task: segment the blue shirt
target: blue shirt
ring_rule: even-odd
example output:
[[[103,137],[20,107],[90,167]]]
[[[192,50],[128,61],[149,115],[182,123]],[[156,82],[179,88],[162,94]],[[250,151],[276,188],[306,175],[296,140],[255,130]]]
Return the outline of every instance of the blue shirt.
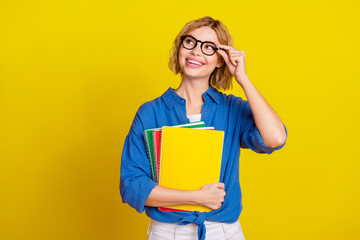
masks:
[[[205,219],[211,221],[232,223],[238,220],[242,207],[242,196],[239,181],[239,166],[240,148],[249,148],[258,153],[270,153],[283,147],[286,143],[276,148],[272,148],[264,144],[259,132],[255,124],[252,112],[248,102],[231,94],[227,95],[210,86],[203,96],[204,102],[201,113],[201,120],[205,122],[205,126],[214,126],[216,130],[225,131],[220,178],[220,182],[224,182],[226,195],[223,204],[219,209],[208,212],[163,212],[154,207],[145,206],[148,197],[154,187],[158,185],[156,182],[152,181],[149,162],[147,155],[143,133],[145,129],[189,123],[186,113],[186,100],[179,96],[171,87],[161,96],[140,106],[136,114],[124,144],[121,161],[120,184],[120,191],[123,202],[128,204],[140,213],[144,211],[151,218],[161,222],[177,223],[181,225],[192,223],[198,225],[198,239],[205,239],[206,230],[204,223]],[[284,124],[286,135],[287,131]]]

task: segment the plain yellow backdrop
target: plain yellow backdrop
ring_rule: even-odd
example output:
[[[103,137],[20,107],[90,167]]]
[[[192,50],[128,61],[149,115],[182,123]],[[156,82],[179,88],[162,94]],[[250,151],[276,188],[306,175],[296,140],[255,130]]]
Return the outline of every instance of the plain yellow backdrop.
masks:
[[[1,1],[0,7],[0,240],[29,239],[112,239],[146,239],[149,219],[122,202],[119,193],[120,163],[123,143],[136,111],[141,104],[159,96],[170,87],[177,88],[181,77],[173,74],[167,67],[170,48],[176,35],[188,21],[208,15],[221,20],[228,28],[234,39],[235,47],[246,52],[246,69],[248,77],[279,115],[288,128],[288,140],[284,148],[270,155],[257,154],[249,150],[243,150],[240,159],[240,183],[242,188],[244,208],[239,218],[247,240],[269,239],[360,239],[360,203],[359,104],[360,9],[358,0],[247,1],[115,1],[111,0],[85,1],[74,0],[52,1]],[[226,92],[245,98],[242,88],[234,82],[234,89]]]

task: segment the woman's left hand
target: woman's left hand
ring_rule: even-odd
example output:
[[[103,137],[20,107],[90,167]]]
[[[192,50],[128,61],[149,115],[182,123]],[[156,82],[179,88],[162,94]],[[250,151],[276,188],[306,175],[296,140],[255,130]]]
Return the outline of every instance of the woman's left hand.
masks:
[[[246,75],[245,66],[245,52],[226,45],[218,45],[223,49],[217,51],[224,59],[230,72],[235,78],[238,82],[239,81],[241,77]]]

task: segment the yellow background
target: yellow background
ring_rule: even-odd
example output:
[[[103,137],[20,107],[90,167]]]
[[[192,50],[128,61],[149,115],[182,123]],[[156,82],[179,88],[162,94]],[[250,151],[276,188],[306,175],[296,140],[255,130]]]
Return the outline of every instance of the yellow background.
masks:
[[[270,155],[257,154],[249,150],[242,150],[240,169],[240,182],[242,187],[244,208],[240,219],[246,239],[359,239],[360,203],[359,104],[359,22],[359,0],[249,1],[108,1],[68,1],[6,1],[0,0],[0,235],[0,239],[145,239],[149,220],[145,214],[140,214],[121,201],[119,190],[120,161],[123,143],[136,111],[141,104],[160,95],[170,87],[177,87],[180,81],[167,67],[169,53],[173,40],[185,23],[194,19],[209,15],[224,22],[235,40],[235,47],[245,51],[247,74],[250,79],[279,115],[288,128],[288,141],[283,149]],[[236,84],[231,93],[244,98],[243,90]]]

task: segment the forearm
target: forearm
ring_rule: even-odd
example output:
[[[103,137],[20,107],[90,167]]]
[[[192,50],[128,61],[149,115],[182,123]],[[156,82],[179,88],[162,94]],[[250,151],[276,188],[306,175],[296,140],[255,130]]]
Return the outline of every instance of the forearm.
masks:
[[[175,205],[192,204],[199,204],[200,192],[199,190],[181,190],[168,188],[158,185],[153,189],[148,198],[145,204],[146,206],[157,207],[163,207]]]
[[[252,111],[254,118],[255,123],[265,144],[270,147],[274,148],[279,146],[283,144],[286,140],[286,134],[284,126],[280,118],[259,92],[249,79],[245,73],[237,81],[243,89]]]

